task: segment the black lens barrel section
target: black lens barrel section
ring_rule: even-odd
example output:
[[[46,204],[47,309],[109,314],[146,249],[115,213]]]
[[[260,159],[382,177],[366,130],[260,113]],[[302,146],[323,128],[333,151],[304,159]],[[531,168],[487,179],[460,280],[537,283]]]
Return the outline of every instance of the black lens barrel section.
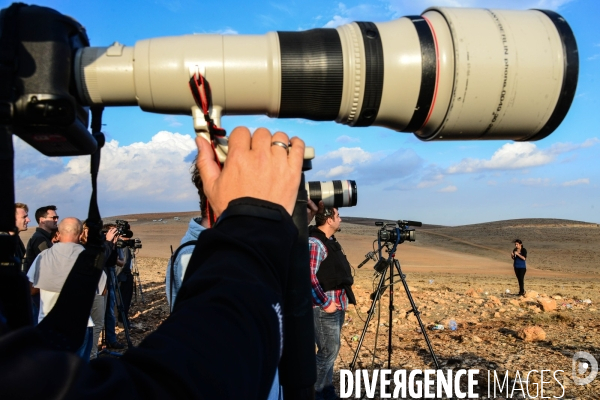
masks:
[[[281,56],[281,96],[279,118],[302,118],[320,121],[335,120],[338,115],[342,98],[343,84],[343,56],[340,37],[336,29],[315,29],[301,32],[278,32]]]
[[[538,10],[546,15],[554,24],[560,37],[562,42],[565,61],[562,86],[559,99],[552,114],[543,128],[534,135],[522,140],[533,141],[543,139],[552,133],[561,123],[569,110],[575,95],[578,80],[579,64],[578,49],[575,37],[569,25],[565,19],[557,13],[549,10]]]
[[[402,131],[405,132],[417,132],[426,122],[430,111],[433,105],[437,80],[437,61],[436,46],[433,34],[429,25],[423,17],[419,16],[407,16],[413,23],[418,35],[421,48],[422,69],[421,78],[421,84],[418,98],[413,115],[409,123]]]

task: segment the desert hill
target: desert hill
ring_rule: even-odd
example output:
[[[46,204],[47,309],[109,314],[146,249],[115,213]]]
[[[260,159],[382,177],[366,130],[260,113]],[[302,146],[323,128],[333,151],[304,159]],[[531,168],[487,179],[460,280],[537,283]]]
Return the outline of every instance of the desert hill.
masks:
[[[467,255],[491,260],[509,265],[510,261],[509,255],[513,247],[513,239],[520,238],[528,252],[528,266],[540,270],[600,277],[600,225],[587,222],[546,218],[542,219],[517,219],[458,226],[445,226],[425,223],[422,227],[415,227],[416,242],[401,244],[400,251],[426,249],[427,253],[448,252],[441,255],[442,263],[453,269],[452,255]],[[130,222],[135,237],[141,238],[144,246],[140,256],[168,258],[170,254],[170,245],[176,248],[188,225],[190,219],[199,215],[198,210],[189,212],[175,212],[131,214],[105,218],[105,222],[113,222],[117,219],[123,219]],[[364,259],[363,255],[370,250],[372,241],[377,239],[378,228],[374,223],[380,219],[352,217],[343,216],[341,233],[337,235],[340,239],[346,238],[352,242],[346,246],[351,262],[358,264]],[[31,228],[21,235],[25,244],[35,230]],[[387,223],[396,221],[382,220]]]
[[[536,269],[566,273],[570,272],[600,277],[600,224],[560,219],[536,219],[532,218],[498,221],[458,226],[444,226],[432,224],[425,224],[421,227],[416,227],[416,242],[401,245],[446,251],[481,257],[510,264],[509,255],[513,248],[513,239],[520,238],[528,252],[528,266]],[[168,212],[163,213],[135,214],[111,217],[105,220],[124,219],[130,221],[135,234],[143,240],[162,244],[164,248],[159,252],[145,246],[143,255],[162,257],[168,257],[168,243],[176,247],[185,231],[190,218],[198,216],[199,212]],[[350,217],[343,216],[340,236],[368,236],[375,240],[379,229],[374,223],[379,219]],[[370,250],[370,245],[362,245],[362,249],[356,249],[357,255],[353,261],[350,253],[351,262],[360,263],[362,255]]]

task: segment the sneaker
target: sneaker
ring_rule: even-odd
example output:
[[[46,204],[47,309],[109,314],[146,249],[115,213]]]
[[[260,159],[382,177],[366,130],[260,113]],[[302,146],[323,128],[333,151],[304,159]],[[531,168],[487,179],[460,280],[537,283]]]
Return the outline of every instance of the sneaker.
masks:
[[[122,344],[118,342],[114,342],[112,343],[108,343],[108,346],[106,347],[113,349],[125,349],[125,345]]]

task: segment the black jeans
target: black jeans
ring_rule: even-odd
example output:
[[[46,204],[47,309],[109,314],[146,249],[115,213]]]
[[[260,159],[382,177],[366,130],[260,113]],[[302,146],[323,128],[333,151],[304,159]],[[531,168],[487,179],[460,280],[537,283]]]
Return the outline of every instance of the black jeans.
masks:
[[[517,268],[515,267],[514,269],[516,277],[517,277],[519,285],[519,295],[521,295],[525,294],[524,285],[524,277],[526,272],[526,268]]]

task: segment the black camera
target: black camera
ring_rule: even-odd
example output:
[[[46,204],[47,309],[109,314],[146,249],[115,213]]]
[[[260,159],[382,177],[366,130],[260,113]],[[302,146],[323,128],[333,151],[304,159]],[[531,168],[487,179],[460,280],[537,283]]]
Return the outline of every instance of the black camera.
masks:
[[[136,249],[140,249],[142,248],[142,244],[140,239],[138,238],[134,238],[136,239],[121,239],[117,240],[116,245],[117,248],[123,248],[128,247],[135,250]]]
[[[130,228],[130,224],[125,220],[116,220],[115,224],[117,229],[117,232],[119,236],[127,238],[131,238],[133,235],[133,233]]]
[[[415,226],[419,227],[422,226],[422,222],[400,220],[396,223],[389,223],[385,224],[379,220],[374,224],[381,227],[378,233],[379,240],[383,243],[402,243],[405,241],[415,241],[415,230],[407,228],[410,226]]]

